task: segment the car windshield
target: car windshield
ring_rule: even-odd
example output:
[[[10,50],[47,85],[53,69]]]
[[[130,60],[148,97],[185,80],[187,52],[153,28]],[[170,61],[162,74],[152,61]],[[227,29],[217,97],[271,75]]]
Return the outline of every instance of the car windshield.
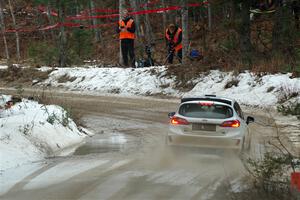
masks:
[[[223,105],[203,105],[195,103],[190,103],[181,105],[179,110],[179,114],[183,116],[195,118],[199,118],[218,119],[222,119],[231,118],[233,115],[233,111],[230,107]]]

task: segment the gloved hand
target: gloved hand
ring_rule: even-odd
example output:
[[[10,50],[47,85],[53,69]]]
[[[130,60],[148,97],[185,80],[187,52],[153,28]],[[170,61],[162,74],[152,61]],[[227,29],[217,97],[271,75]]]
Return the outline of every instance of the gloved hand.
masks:
[[[175,52],[175,48],[171,48],[173,49],[169,49],[169,53],[174,53]]]
[[[175,51],[175,44],[174,43],[170,43],[169,42],[168,47],[170,53]]]
[[[174,43],[170,42],[168,45],[169,48],[172,49],[174,48]]]
[[[125,32],[127,30],[125,26],[123,26],[119,27],[119,28],[121,32]]]

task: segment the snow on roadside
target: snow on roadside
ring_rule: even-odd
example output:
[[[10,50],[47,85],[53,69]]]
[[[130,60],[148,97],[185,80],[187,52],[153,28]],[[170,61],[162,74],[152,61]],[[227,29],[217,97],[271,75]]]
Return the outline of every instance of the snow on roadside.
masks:
[[[131,68],[95,68],[91,67],[89,68],[77,67],[75,68],[59,68],[51,73],[48,78],[43,84],[46,85],[50,85],[56,87],[64,87],[71,90],[84,91],[88,92],[103,93],[113,93],[127,95],[145,95],[164,94],[168,95],[177,93],[178,92],[169,85],[174,84],[174,78],[165,78],[166,71],[164,67],[139,68],[135,69]],[[161,74],[157,77],[157,73]]]
[[[196,78],[189,82],[195,87],[187,92],[183,92],[176,88],[176,77],[167,76],[167,67],[159,66],[161,67],[139,68],[135,69],[129,68],[107,68],[87,67],[65,68],[58,68],[50,74],[48,79],[42,85],[65,88],[72,91],[78,91],[94,95],[115,93],[121,95],[129,96],[138,95],[144,96],[161,94],[178,97],[190,97],[201,96],[207,94],[213,94],[237,100],[240,104],[251,107],[251,111],[255,107],[259,108],[272,109],[276,114],[276,107],[282,100],[289,104],[294,98],[300,102],[300,78],[292,78],[290,74],[255,74],[247,71],[242,73],[236,74],[233,72],[222,72],[218,70],[213,70],[199,74]],[[289,131],[289,136],[300,145],[300,139],[294,140],[299,137],[299,131]],[[300,124],[298,119],[295,117],[288,116],[289,119],[295,121],[294,125],[297,130]],[[284,125],[292,123],[288,120],[285,120]],[[280,119],[283,115],[279,113]],[[279,121],[276,120],[280,124],[284,124]]]
[[[291,74],[255,74],[247,71],[242,73],[236,74],[233,72],[222,72],[218,70],[212,70],[208,73],[199,74],[196,78],[190,81],[191,85],[195,85],[194,88],[187,92],[182,92],[176,88],[176,77],[171,77],[167,76],[167,68],[162,66],[160,67],[140,68],[136,69],[128,68],[105,68],[87,67],[65,68],[58,68],[50,74],[48,79],[42,84],[45,85],[65,88],[72,91],[78,91],[94,95],[101,94],[101,95],[115,93],[128,96],[138,95],[142,95],[146,96],[151,95],[161,94],[178,97],[190,97],[201,96],[207,94],[213,94],[237,100],[240,104],[251,107],[251,111],[255,107],[259,108],[272,109],[276,114],[276,107],[280,101],[284,100],[288,104],[295,99],[300,103],[300,78],[291,78]],[[278,119],[283,118],[281,113],[277,113],[275,119],[277,123],[283,126],[289,125],[293,122],[293,128],[289,127],[282,131],[288,132],[288,138],[300,147],[299,131],[300,121],[296,117],[288,116],[288,120],[282,122]],[[46,70],[50,68],[43,68],[40,70]]]
[[[5,110],[1,108],[10,97],[5,95],[0,95],[0,156],[0,170],[2,171],[28,163],[44,159],[45,157],[55,155],[62,152],[65,148],[77,145],[77,144],[81,143],[86,135],[80,132],[76,125],[67,115],[65,110],[58,106],[52,105],[43,105],[36,102],[23,99],[22,102],[15,104],[12,108]]]
[[[0,70],[3,69],[7,69],[9,67],[6,65],[0,65]]]
[[[280,100],[282,93],[297,92],[300,94],[300,78],[290,78],[290,74],[281,74],[258,76],[250,72],[246,72],[235,75],[231,72],[222,72],[215,70],[217,71],[212,71],[207,75],[201,75],[201,77],[193,81],[197,83],[195,87],[189,92],[184,96],[191,96],[205,94],[214,94],[234,99],[245,105],[258,106],[267,107],[276,105],[279,100]]]
[[[166,76],[167,72],[166,67],[162,67],[140,68],[135,69],[129,68],[96,68],[94,67],[58,68],[50,74],[48,79],[41,84],[56,87],[62,87],[69,90],[85,92],[94,94],[115,93],[125,95],[150,95],[161,94],[170,95],[178,97],[183,96],[198,96],[206,94],[214,94],[235,99],[245,105],[265,107],[274,106],[280,100],[282,92],[298,92],[300,95],[300,78],[290,78],[290,74],[261,75],[256,75],[250,72],[246,72],[236,75],[232,72],[222,72],[217,70],[213,70],[208,73],[201,74],[195,79],[190,81],[196,86],[186,94],[175,88],[176,82],[175,77]]]

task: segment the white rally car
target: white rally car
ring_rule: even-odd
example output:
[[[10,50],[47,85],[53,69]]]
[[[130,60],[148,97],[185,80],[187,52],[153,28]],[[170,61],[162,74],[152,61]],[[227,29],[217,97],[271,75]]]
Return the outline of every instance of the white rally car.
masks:
[[[226,98],[218,97],[214,95],[205,95],[205,96],[194,98],[183,98],[177,112],[169,113],[170,123],[169,130],[166,139],[167,144],[172,145],[187,145],[209,147],[214,147],[236,149],[242,150],[250,147],[250,140],[251,140],[248,128],[249,123],[254,122],[254,118],[249,116],[246,120],[239,105],[236,101]]]

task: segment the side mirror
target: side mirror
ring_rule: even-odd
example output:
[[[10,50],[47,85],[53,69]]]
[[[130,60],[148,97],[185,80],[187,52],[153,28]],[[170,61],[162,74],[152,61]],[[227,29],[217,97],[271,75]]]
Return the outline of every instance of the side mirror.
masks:
[[[169,114],[168,112],[168,117],[171,118],[177,113],[175,112],[170,112]]]
[[[248,124],[255,122],[255,119],[253,117],[249,116],[248,115],[246,122]]]

